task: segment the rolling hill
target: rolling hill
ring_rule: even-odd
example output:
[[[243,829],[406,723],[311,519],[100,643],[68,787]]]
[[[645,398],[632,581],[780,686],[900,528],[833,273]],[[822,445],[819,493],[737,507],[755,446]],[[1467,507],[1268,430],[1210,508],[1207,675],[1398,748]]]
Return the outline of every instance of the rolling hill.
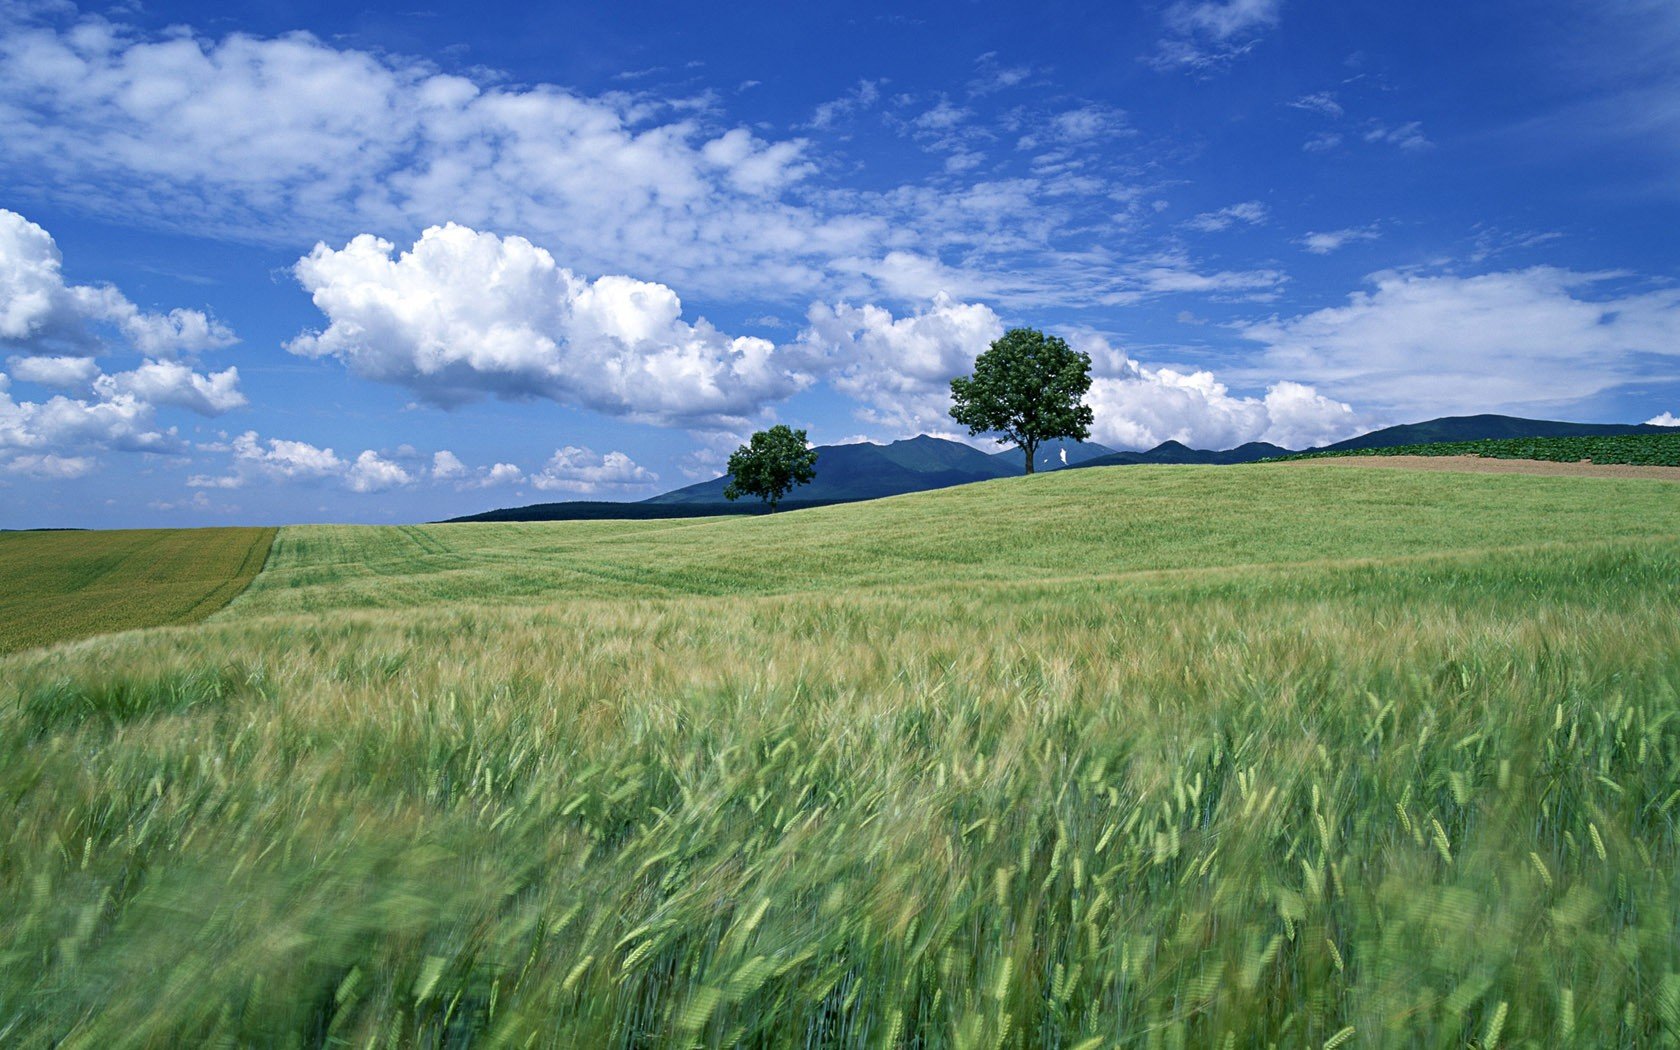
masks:
[[[1101,1048],[1292,1046],[1502,1046],[1663,1047],[1676,1000],[1680,777],[1680,500],[1656,481],[1309,469],[1266,464],[1049,472],[795,514],[715,520],[281,528],[253,585],[211,618],[0,657],[0,782],[8,835],[0,859],[0,1042],[21,1047],[354,1046]],[[62,541],[94,553],[108,538],[84,532]]]
[[[868,443],[818,446],[817,479],[780,505],[785,511],[937,489],[1022,474],[1022,453],[1013,447],[989,454],[964,443],[924,435],[883,445]],[[1486,414],[1441,418],[1384,428],[1337,443],[1300,451],[1323,452],[1383,448],[1446,441],[1460,442],[1532,437],[1582,437],[1675,432],[1675,428],[1638,424],[1591,424]],[[728,502],[723,495],[728,479],[720,477],[667,492],[636,503],[574,501],[492,510],[450,521],[502,521],[652,519],[762,513],[764,509],[757,501]],[[1254,441],[1228,450],[1200,450],[1171,439],[1147,451],[1117,451],[1093,442],[1051,442],[1039,450],[1037,470],[1160,464],[1227,465],[1250,463],[1297,452],[1274,444]]]

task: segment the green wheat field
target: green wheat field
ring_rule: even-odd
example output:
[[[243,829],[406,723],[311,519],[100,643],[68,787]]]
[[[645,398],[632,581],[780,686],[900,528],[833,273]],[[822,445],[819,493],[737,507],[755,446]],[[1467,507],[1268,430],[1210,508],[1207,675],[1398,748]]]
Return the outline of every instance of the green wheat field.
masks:
[[[1256,467],[1084,469],[776,516],[702,520],[283,528],[250,588],[205,622],[107,635],[0,658],[0,1045],[31,1047],[1441,1047],[1654,1047],[1680,1038],[1680,485],[1647,480]]]

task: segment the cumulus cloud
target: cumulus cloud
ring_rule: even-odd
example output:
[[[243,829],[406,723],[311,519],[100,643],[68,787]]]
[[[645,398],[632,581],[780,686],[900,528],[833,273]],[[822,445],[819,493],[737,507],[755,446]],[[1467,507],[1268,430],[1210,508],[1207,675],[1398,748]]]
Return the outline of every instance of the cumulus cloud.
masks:
[[[355,493],[375,493],[410,484],[417,480],[416,474],[373,450],[363,450],[353,459],[344,459],[331,448],[291,439],[262,438],[254,431],[246,431],[233,439],[224,449],[232,454],[231,471],[225,474],[194,474],[187,479],[189,487],[204,489],[238,489],[255,479],[272,482],[332,480]],[[399,453],[414,451],[405,446]]]
[[[1668,427],[1680,427],[1680,417],[1672,412],[1664,412],[1645,421],[1645,425],[1650,425]]]
[[[99,453],[110,450],[167,453],[183,448],[175,429],[158,422],[159,407],[177,407],[212,417],[246,404],[235,367],[204,375],[176,358],[232,343],[232,332],[200,311],[178,309],[162,314],[143,312],[113,287],[66,283],[59,249],[48,231],[13,212],[0,209],[0,345],[19,351],[6,359],[10,377],[0,374],[0,453],[9,471],[48,477],[80,476],[94,470]],[[136,368],[104,374],[96,357],[118,347],[146,355]],[[63,392],[37,402],[12,396],[10,378]]]
[[[509,463],[495,463],[488,467],[480,467],[475,470],[468,468],[453,451],[443,450],[434,453],[430,475],[433,480],[452,482],[461,490],[493,487],[506,484],[516,484],[524,480],[525,474],[517,465]]]
[[[94,379],[100,375],[98,364],[93,358],[72,356],[12,356],[7,361],[9,372],[16,379],[63,391],[83,391],[91,388]]]
[[[1258,440],[1296,450],[1343,439],[1363,429],[1361,417],[1348,405],[1323,396],[1311,387],[1292,381],[1272,382],[1260,397],[1234,395],[1209,370],[1183,371],[1166,367],[1153,368],[1137,362],[1099,336],[1078,332],[1070,342],[1092,356],[1097,374],[1085,401],[1093,408],[1092,440],[1118,448],[1145,450],[1171,439],[1196,448],[1223,449]]]
[[[232,447],[237,465],[255,470],[267,476],[283,479],[327,477],[342,474],[348,465],[330,448],[322,448],[306,442],[286,439],[267,439],[266,446],[255,431],[246,431],[234,439]]]
[[[230,329],[200,311],[177,308],[163,314],[144,312],[112,286],[70,285],[63,278],[61,252],[49,232],[14,211],[0,209],[0,343],[30,354],[88,356],[102,351],[98,328],[109,325],[132,348],[147,356],[168,356],[228,346],[236,340]]]
[[[360,493],[379,492],[410,483],[415,479],[399,465],[383,458],[371,450],[364,450],[349,467],[345,476],[346,485],[353,491]]]
[[[1373,227],[1358,227],[1322,232],[1309,232],[1302,238],[1300,243],[1308,253],[1323,255],[1331,253],[1350,243],[1378,239],[1381,234]]]
[[[1201,232],[1220,232],[1237,223],[1256,225],[1266,221],[1269,209],[1260,201],[1249,201],[1233,205],[1211,212],[1202,213],[1187,221],[1184,225]]]
[[[111,449],[146,452],[174,452],[182,446],[175,430],[159,428],[151,406],[129,394],[118,394],[102,401],[92,401],[59,395],[42,402],[17,401],[10,395],[8,378],[0,374],[0,450],[21,454],[24,449],[39,455],[80,457],[68,453]]]
[[[435,480],[456,480],[468,476],[468,469],[455,453],[449,450],[441,450],[434,453],[431,475]]]
[[[857,418],[900,433],[949,432],[953,425],[948,417],[950,378],[970,372],[975,357],[1005,331],[999,316],[985,305],[962,303],[941,292],[921,311],[898,318],[878,305],[812,304],[798,342],[818,368],[827,372],[830,386],[861,403]]]
[[[1346,305],[1244,325],[1241,334],[1266,348],[1252,374],[1287,374],[1370,408],[1415,415],[1528,409],[1565,404],[1615,388],[1644,374],[1652,360],[1680,358],[1680,287],[1627,288],[1612,275],[1579,273],[1548,266],[1470,276],[1383,272],[1371,276],[1372,290],[1352,293]]]
[[[247,404],[247,399],[238,389],[238,370],[232,367],[209,375],[199,374],[180,362],[148,360],[134,370],[99,377],[93,381],[93,388],[106,400],[126,395],[154,405],[170,405],[187,409],[206,416],[216,416]]]
[[[580,493],[595,493],[605,490],[625,490],[652,484],[658,480],[658,475],[637,464],[623,452],[613,451],[599,457],[589,449],[576,446],[566,446],[555,451],[542,470],[530,477],[531,483],[540,490],[559,490]]]
[[[813,304],[797,345],[810,355],[813,368],[827,371],[829,385],[860,403],[856,417],[890,438],[925,433],[958,436],[949,417],[951,377],[971,372],[975,357],[1004,331],[1004,323],[990,307],[939,295],[918,311],[898,317],[878,305]],[[1150,448],[1170,438],[1200,447],[1224,448],[1260,439],[1299,449],[1357,433],[1363,421],[1348,405],[1322,396],[1298,382],[1272,382],[1262,397],[1236,397],[1208,371],[1185,372],[1144,366],[1097,334],[1074,331],[1069,343],[1092,357],[1095,379],[1087,400],[1095,412],[1094,440],[1122,448]]]
[[[360,376],[404,386],[428,402],[449,406],[487,395],[545,398],[647,423],[712,428],[739,425],[766,405],[808,385],[810,378],[790,367],[767,339],[725,336],[705,321],[684,322],[679,296],[666,285],[616,275],[587,280],[558,265],[550,253],[519,236],[501,237],[453,224],[426,229],[414,246],[393,259],[393,244],[364,233],[338,251],[319,244],[293,271],[330,323],[324,331],[302,335],[287,345],[290,352],[309,357],[337,357]]]

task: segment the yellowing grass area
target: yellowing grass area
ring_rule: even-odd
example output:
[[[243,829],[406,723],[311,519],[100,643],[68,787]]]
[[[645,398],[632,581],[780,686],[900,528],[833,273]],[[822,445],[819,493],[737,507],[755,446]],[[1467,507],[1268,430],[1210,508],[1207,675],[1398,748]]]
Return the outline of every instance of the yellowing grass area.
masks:
[[[219,609],[247,586],[263,566],[276,530],[269,528],[224,528],[82,532],[24,532],[0,534],[0,654],[96,634],[153,626],[195,623]]]
[[[1309,470],[1262,467],[1092,469],[759,519],[284,530],[256,583],[211,621],[0,659],[0,1043],[24,1045],[1105,1047],[1114,1046],[1660,1046],[1680,1031],[1680,502],[1669,483],[1636,480]]]

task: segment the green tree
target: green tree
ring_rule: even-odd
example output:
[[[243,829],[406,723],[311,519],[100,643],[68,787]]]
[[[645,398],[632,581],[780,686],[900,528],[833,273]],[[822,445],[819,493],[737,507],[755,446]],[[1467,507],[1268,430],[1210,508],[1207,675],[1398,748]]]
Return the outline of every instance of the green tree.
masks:
[[[952,379],[952,417],[972,434],[995,433],[1024,450],[1026,475],[1034,472],[1035,453],[1042,442],[1060,438],[1087,439],[1094,413],[1082,400],[1091,385],[1089,355],[1073,351],[1064,340],[1030,328],[1011,328],[976,359],[973,376]]]
[[[731,480],[723,493],[731,502],[743,496],[757,496],[765,501],[773,513],[780,499],[795,486],[814,480],[817,452],[809,448],[806,432],[780,424],[753,434],[748,444],[741,446],[730,456],[727,467]]]

